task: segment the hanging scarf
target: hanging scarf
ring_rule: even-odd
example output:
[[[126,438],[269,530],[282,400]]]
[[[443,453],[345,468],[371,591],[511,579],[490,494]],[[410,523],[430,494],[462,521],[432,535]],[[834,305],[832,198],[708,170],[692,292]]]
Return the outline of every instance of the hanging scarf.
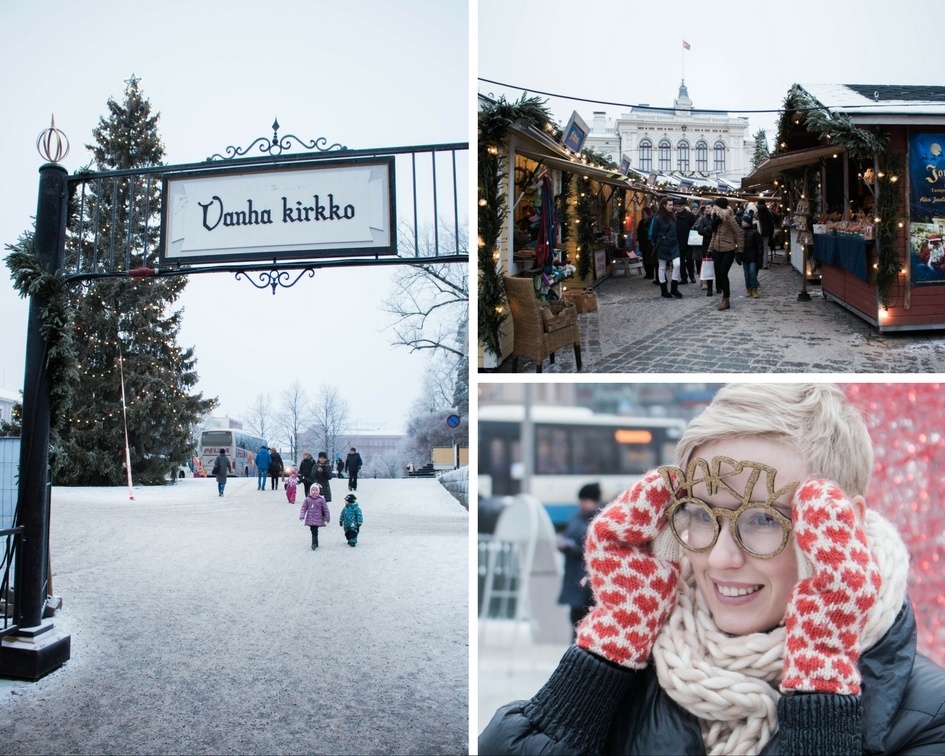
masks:
[[[551,178],[545,171],[538,181],[541,194],[538,229],[536,241],[536,263],[544,269],[546,273],[550,273],[553,266],[553,259],[552,250],[556,241],[556,217]]]
[[[778,688],[782,672],[786,631],[783,625],[769,632],[732,637],[716,628],[705,601],[695,586],[691,564],[684,555],[677,604],[654,645],[653,656],[660,685],[673,700],[699,720],[707,754],[759,754],[778,729],[777,706],[781,694]],[[873,646],[892,626],[905,598],[908,573],[908,552],[894,526],[876,512],[868,511],[864,525],[869,545],[883,580],[883,587],[867,620],[861,644],[863,652]]]

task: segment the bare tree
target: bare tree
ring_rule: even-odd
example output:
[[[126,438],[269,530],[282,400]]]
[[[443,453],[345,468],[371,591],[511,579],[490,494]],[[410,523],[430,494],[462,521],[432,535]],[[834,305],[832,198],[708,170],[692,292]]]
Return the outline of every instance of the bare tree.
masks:
[[[277,445],[275,437],[277,428],[272,407],[271,395],[259,393],[244,415],[244,420],[249,430],[261,437],[269,440],[270,445]]]
[[[469,285],[468,264],[450,263],[402,266],[394,277],[394,290],[384,302],[384,309],[396,317],[391,327],[395,335],[393,346],[408,346],[411,351],[445,352],[466,364],[468,353],[468,340],[456,340],[457,332],[466,333],[468,320]],[[417,245],[425,254],[432,255],[437,246],[432,230],[427,228],[417,240]],[[401,228],[401,244],[411,248],[415,246],[411,231]],[[458,252],[462,253],[468,250],[468,236],[464,230],[458,239]],[[449,240],[450,234],[443,230],[439,246],[442,251],[444,238]]]
[[[348,425],[349,415],[347,402],[342,398],[337,387],[323,384],[319,390],[319,394],[312,411],[313,431],[320,450],[326,451],[330,459],[334,459],[336,453],[340,453],[344,435],[348,433]]]
[[[311,406],[308,397],[297,380],[291,387],[282,392],[282,408],[279,419],[281,428],[288,440],[292,459],[297,461],[299,453],[300,439],[304,428],[311,424]]]
[[[420,400],[425,411],[431,412],[452,407],[453,403],[455,377],[455,361],[451,360],[434,358],[428,363],[424,374],[423,387],[423,394]]]
[[[397,450],[388,450],[379,455],[375,462],[375,470],[378,477],[385,478],[397,478],[402,476],[406,468],[406,464],[399,449]]]

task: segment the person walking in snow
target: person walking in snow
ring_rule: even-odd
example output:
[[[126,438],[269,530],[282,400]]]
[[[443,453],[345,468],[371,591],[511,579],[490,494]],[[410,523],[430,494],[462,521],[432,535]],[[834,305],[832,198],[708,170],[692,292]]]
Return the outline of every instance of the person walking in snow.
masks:
[[[231,464],[226,454],[226,450],[221,448],[218,456],[215,460],[211,473],[216,478],[218,486],[218,493],[221,498],[224,494],[224,491],[227,480],[228,474],[231,469]]]
[[[297,470],[292,468],[288,477],[286,480],[285,487],[286,496],[289,503],[294,504],[296,500],[297,489],[300,481]]]
[[[355,494],[349,493],[345,498],[346,505],[343,509],[339,518],[339,525],[342,527],[349,546],[354,547],[357,545],[357,541],[360,529],[363,523],[363,516]]]
[[[327,504],[322,496],[318,485],[314,483],[310,486],[309,493],[304,500],[300,510],[299,519],[310,528],[312,538],[311,547],[313,551],[319,547],[318,538],[318,531],[320,527],[327,525],[330,521],[330,514]]]
[[[266,488],[266,484],[269,476],[269,467],[271,459],[270,453],[268,448],[264,444],[255,455],[255,462],[257,473],[257,489],[263,492]]]

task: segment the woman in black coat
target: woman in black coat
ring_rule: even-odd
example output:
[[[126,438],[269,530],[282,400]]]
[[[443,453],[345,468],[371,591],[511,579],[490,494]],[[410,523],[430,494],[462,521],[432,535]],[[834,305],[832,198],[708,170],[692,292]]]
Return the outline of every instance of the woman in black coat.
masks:
[[[677,236],[676,219],[673,213],[674,204],[672,198],[663,198],[659,204],[659,210],[652,223],[650,231],[654,254],[656,258],[658,279],[661,289],[661,296],[665,298],[683,298],[678,288],[681,277],[681,254]],[[671,279],[671,291],[667,287],[667,270],[670,266],[672,268]]]
[[[332,475],[332,463],[328,460],[326,452],[319,452],[314,467],[314,482],[318,484],[320,488],[320,493],[327,503],[331,502],[331,494],[330,483]]]
[[[280,479],[284,471],[284,463],[278,451],[277,452],[274,447],[270,449],[270,462],[268,470],[271,480],[271,490],[276,490]]]
[[[657,283],[656,272],[656,265],[653,256],[653,246],[649,236],[649,229],[652,219],[652,213],[649,207],[644,207],[642,211],[642,215],[637,227],[637,241],[641,258],[643,262],[645,278],[650,279]]]
[[[305,496],[308,496],[311,485],[315,481],[314,472],[315,460],[309,451],[303,451],[303,458],[299,465],[298,472],[304,487]]]
[[[612,502],[591,523],[586,546],[586,565],[596,602],[548,683],[529,701],[518,701],[501,708],[479,738],[480,753],[771,754],[945,753],[945,671],[916,651],[916,625],[906,591],[909,555],[894,526],[867,506],[865,495],[873,465],[873,449],[864,421],[838,387],[825,384],[727,385],[689,426],[676,447],[680,466],[659,468]]]

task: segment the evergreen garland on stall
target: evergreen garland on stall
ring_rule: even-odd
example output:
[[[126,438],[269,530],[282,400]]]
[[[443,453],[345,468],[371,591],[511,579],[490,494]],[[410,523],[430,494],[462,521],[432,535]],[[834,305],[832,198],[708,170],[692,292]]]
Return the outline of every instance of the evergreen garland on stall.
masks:
[[[593,192],[591,179],[580,175],[578,179],[577,217],[577,256],[576,265],[578,276],[585,282],[592,269],[592,249],[595,238],[593,226],[594,222],[593,211]]]
[[[478,296],[479,300],[478,317],[479,338],[486,349],[496,355],[500,355],[499,330],[507,317],[506,301],[501,272],[497,265],[499,259],[498,244],[508,212],[507,202],[502,187],[506,175],[506,158],[501,154],[500,145],[504,144],[510,126],[521,119],[544,132],[550,125],[550,114],[543,99],[523,96],[518,100],[510,103],[503,97],[481,109],[478,116]]]
[[[564,247],[571,237],[570,203],[571,199],[573,174],[564,171],[561,175],[561,192],[559,196],[558,213],[558,220],[561,228],[560,233],[562,246]]]
[[[783,152],[792,123],[803,122],[806,129],[828,143],[846,150],[851,157],[875,159],[879,169],[876,176],[877,193],[875,206],[876,216],[879,220],[877,230],[877,264],[875,280],[881,303],[884,308],[888,307],[891,289],[897,281],[901,265],[896,256],[895,241],[901,222],[901,194],[897,183],[904,170],[903,158],[891,150],[889,133],[878,128],[858,128],[846,114],[829,112],[799,86],[795,84],[788,93],[779,119],[778,140],[778,152]],[[784,171],[784,177],[797,179],[804,169]]]

